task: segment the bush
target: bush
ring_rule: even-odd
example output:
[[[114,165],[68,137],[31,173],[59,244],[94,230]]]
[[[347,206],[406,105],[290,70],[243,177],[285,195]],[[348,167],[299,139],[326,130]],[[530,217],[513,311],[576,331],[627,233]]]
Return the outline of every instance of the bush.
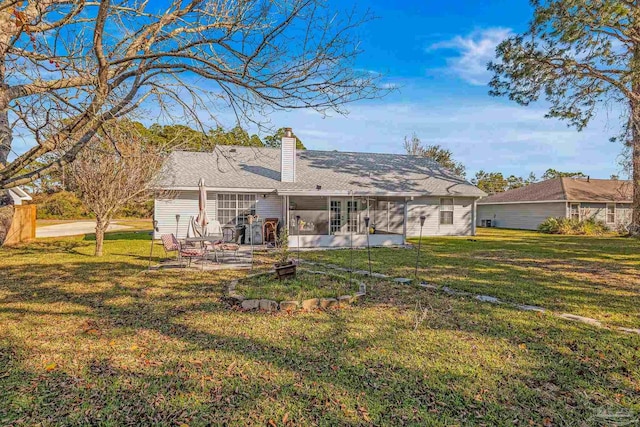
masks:
[[[610,230],[603,221],[590,218],[583,220],[564,218],[559,218],[549,217],[537,227],[540,232],[551,234],[574,235],[601,235],[606,233]]]
[[[128,218],[152,218],[154,211],[154,200],[149,200],[144,202],[132,202],[128,204],[118,213],[117,217]]]
[[[551,234],[557,234],[559,229],[559,221],[558,219],[553,217],[549,217],[542,223],[538,226],[538,230],[541,232]]]
[[[39,194],[34,197],[34,201],[37,205],[37,219],[72,219],[89,218],[90,215],[83,205],[81,201],[74,193],[66,191],[60,191],[55,193],[45,194]]]
[[[75,193],[63,190],[54,193],[38,194],[33,197],[38,207],[37,214],[37,219],[58,219],[62,220],[73,219],[82,219],[93,218],[93,216],[84,206],[82,202]],[[141,203],[130,203],[117,213],[117,217],[124,218],[149,218],[153,216],[153,211],[154,203],[152,199]]]

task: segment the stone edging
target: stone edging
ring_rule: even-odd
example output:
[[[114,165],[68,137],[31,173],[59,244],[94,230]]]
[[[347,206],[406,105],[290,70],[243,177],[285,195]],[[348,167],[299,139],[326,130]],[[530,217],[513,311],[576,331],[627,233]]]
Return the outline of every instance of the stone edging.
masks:
[[[335,298],[313,298],[301,301],[277,301],[265,299],[247,299],[236,291],[236,287],[239,281],[261,276],[275,274],[275,269],[270,271],[253,274],[240,279],[236,279],[231,282],[228,287],[228,296],[239,304],[242,309],[247,310],[258,310],[270,312],[275,311],[285,311],[290,312],[300,309],[310,311],[319,308],[325,309],[342,307],[357,303],[365,297],[366,293],[366,283],[351,278],[351,282],[359,284],[359,291],[352,295],[342,295]],[[302,269],[298,268],[298,271],[314,274],[338,277],[342,276],[323,271]]]
[[[521,310],[525,311],[546,312],[556,317],[567,320],[586,324],[600,328],[608,328],[596,319],[575,315],[576,314],[554,312],[545,308],[533,305],[519,304],[502,301],[495,296],[474,294],[469,292],[452,289],[446,286],[441,286],[422,282],[417,285],[424,289],[429,289],[435,291],[439,291],[454,296],[470,296],[480,301],[495,304],[506,304]],[[362,275],[391,280],[398,283],[404,284],[408,284],[412,283],[412,279],[399,277],[395,278],[388,275],[378,273],[374,273],[370,275],[368,271],[362,270],[354,270],[352,274]],[[307,264],[350,273],[350,269],[331,264],[327,264],[309,261],[300,261]],[[612,327],[611,329],[625,333],[640,334],[640,329],[620,327]]]

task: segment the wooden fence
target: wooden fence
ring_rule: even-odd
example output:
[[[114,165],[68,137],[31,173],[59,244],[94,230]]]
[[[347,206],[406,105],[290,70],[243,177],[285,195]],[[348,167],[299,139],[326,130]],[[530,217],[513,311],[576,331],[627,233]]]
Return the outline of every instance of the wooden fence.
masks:
[[[31,240],[35,238],[36,230],[36,205],[15,205],[14,210],[13,219],[8,233],[4,243],[5,246],[13,245]]]

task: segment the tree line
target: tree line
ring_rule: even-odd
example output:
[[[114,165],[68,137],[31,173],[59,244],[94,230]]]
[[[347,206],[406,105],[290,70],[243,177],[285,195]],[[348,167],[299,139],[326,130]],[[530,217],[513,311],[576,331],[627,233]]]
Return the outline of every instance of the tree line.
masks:
[[[478,171],[470,181],[479,188],[490,195],[514,189],[520,188],[533,183],[561,177],[587,177],[582,171],[572,172],[563,172],[549,167],[538,180],[535,174],[531,172],[526,176],[520,176],[512,175],[506,176],[500,172],[487,172],[483,170]],[[407,154],[417,156],[429,158],[436,162],[446,169],[450,170],[454,174],[461,177],[466,178],[466,167],[462,162],[455,160],[452,151],[438,144],[424,144],[414,132],[411,137],[405,136],[404,141],[404,149]],[[618,179],[618,177],[612,174],[611,179]]]

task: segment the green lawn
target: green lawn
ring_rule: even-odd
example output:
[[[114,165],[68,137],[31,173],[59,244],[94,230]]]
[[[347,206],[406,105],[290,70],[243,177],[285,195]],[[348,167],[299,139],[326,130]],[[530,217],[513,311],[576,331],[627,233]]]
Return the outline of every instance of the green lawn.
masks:
[[[11,249],[0,249],[0,425],[279,425],[566,425],[585,426],[610,424],[612,414],[637,418],[640,411],[640,337],[563,320],[550,315],[517,310],[384,281],[368,281],[368,296],[361,306],[336,311],[288,314],[245,313],[225,303],[226,284],[247,272],[220,273],[168,271],[145,272],[150,243],[145,233],[110,233],[102,260],[91,257],[93,241],[79,237],[42,241]],[[506,298],[607,317],[607,322],[628,325],[638,324],[638,242],[620,239],[565,238],[527,233],[490,231],[473,242],[462,239],[425,239],[421,276],[435,282],[490,293]],[[380,249],[372,251],[375,270],[410,275],[413,251]],[[308,254],[304,256],[348,263],[348,251]],[[355,253],[357,266],[365,266],[366,251]],[[418,313],[417,304],[427,309]]]
[[[272,274],[259,275],[238,281],[236,292],[248,299],[266,299],[280,301],[300,301],[313,298],[336,298],[343,295],[353,295],[359,291],[358,283],[351,282],[346,278],[336,274],[324,275],[314,274],[299,270],[296,277],[285,280],[279,280]]]
[[[491,229],[479,229],[479,236],[472,238],[423,238],[419,275],[420,280],[474,293],[491,295],[515,303],[540,305],[553,310],[592,317],[610,325],[640,328],[640,240],[616,237],[566,236],[548,235],[535,232]],[[378,249],[372,253],[372,271],[413,278],[416,260],[416,251],[403,249]],[[307,259],[346,266],[350,265],[349,251],[324,251],[306,255]],[[355,259],[355,268],[368,270],[366,254],[359,254]]]

